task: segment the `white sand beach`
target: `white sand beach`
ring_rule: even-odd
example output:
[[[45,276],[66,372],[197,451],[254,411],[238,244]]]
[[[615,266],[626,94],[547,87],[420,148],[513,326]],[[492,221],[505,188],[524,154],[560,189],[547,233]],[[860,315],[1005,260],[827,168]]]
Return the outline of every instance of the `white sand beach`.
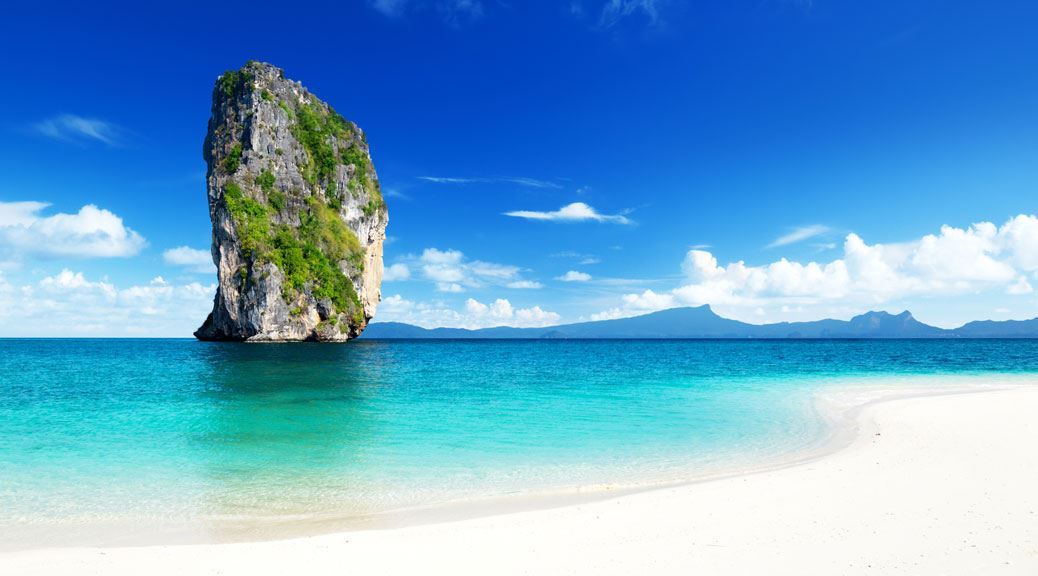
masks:
[[[848,410],[855,423],[832,453],[786,467],[560,507],[389,529],[357,531],[272,542],[114,548],[56,548],[0,554],[0,575],[99,574],[112,575],[165,574],[597,574],[1038,574],[1038,387],[1028,386],[892,399],[860,405],[867,397],[848,392],[827,401]]]

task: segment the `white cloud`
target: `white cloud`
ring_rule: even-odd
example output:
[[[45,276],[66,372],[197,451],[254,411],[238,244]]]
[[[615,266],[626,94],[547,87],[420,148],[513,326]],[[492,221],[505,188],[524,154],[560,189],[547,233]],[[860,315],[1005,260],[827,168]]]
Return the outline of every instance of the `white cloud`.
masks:
[[[829,228],[822,225],[810,225],[808,226],[798,227],[792,230],[788,233],[772,241],[767,247],[772,248],[784,246],[802,241],[828,232]]]
[[[396,17],[401,15],[406,4],[406,0],[373,0],[371,3],[372,7],[386,16]]]
[[[626,308],[632,309],[642,312],[669,308],[675,306],[675,298],[673,294],[658,293],[648,289],[639,294],[629,294],[622,297]]]
[[[437,283],[437,290],[441,292],[452,293],[460,293],[466,291],[460,284],[456,283],[440,282],[442,283]]]
[[[192,272],[209,274],[216,272],[216,268],[213,262],[211,252],[207,250],[196,249],[186,246],[181,246],[176,248],[166,250],[163,254],[164,260],[170,264],[184,267]]]
[[[604,5],[599,20],[599,26],[606,28],[611,27],[624,18],[637,14],[642,14],[650,21],[648,22],[655,24],[659,19],[658,5],[660,0],[607,0]]]
[[[454,26],[471,23],[480,19],[484,15],[482,3],[478,0],[442,0],[437,3],[437,8],[444,21],[448,24]]]
[[[1018,215],[1005,224],[999,232],[1006,249],[1012,254],[1012,263],[1018,268],[1025,271],[1034,272],[1038,271],[1038,217],[1031,215]]]
[[[585,254],[570,250],[566,250],[549,255],[554,258],[576,259],[580,265],[591,265],[601,263],[602,260],[596,256],[591,254]]]
[[[109,211],[92,205],[83,206],[76,214],[57,213],[46,217],[40,214],[49,205],[41,202],[0,202],[0,252],[6,252],[14,256],[29,254],[75,257],[125,257],[134,255],[144,248],[146,241],[136,232],[125,226],[121,218]]]
[[[443,184],[457,184],[461,185],[479,183],[510,183],[533,188],[548,189],[561,189],[561,185],[550,181],[526,177],[449,177],[429,176],[421,176],[417,179],[429,182]]]
[[[539,289],[543,288],[543,284],[539,282],[527,280],[520,280],[516,281],[510,282],[505,286],[512,289]]]
[[[173,285],[158,276],[145,285],[135,285],[121,288],[106,280],[91,280],[81,272],[64,269],[59,273],[16,288],[0,274],[0,336],[58,336],[71,334],[89,336],[187,336],[202,323],[211,308],[216,286],[193,283]]]
[[[479,261],[474,261],[469,264],[469,269],[474,275],[485,278],[493,278],[505,280],[516,277],[519,272],[518,266],[505,265],[490,263]]]
[[[437,283],[442,291],[455,291],[453,290],[444,290],[444,286],[456,286],[460,292],[462,287],[456,283],[467,278],[467,272],[462,263],[464,256],[460,251],[451,250],[443,251],[433,248],[429,248],[424,251],[420,259],[424,277]]]
[[[70,114],[64,114],[39,122],[33,126],[39,134],[60,141],[76,143],[97,142],[110,146],[116,146],[121,142],[124,131],[112,123],[97,119],[82,117]]]
[[[113,285],[105,282],[92,282],[87,280],[81,272],[75,273],[65,268],[58,275],[43,278],[39,283],[40,288],[50,293],[96,292],[108,298],[114,298],[118,295]]]
[[[435,283],[438,291],[456,293],[471,288],[480,288],[488,285],[532,288],[538,283],[522,279],[517,266],[467,259],[462,252],[455,250],[442,250],[435,248],[427,248],[418,256],[405,257],[409,266],[420,270],[423,278]]]
[[[1015,282],[1009,285],[1006,289],[1007,294],[1014,295],[1023,295],[1033,293],[1033,288],[1025,276],[1019,276]]]
[[[607,215],[598,213],[593,207],[582,202],[575,202],[562,207],[558,210],[548,212],[523,210],[506,212],[505,215],[520,218],[543,221],[562,222],[570,222],[591,221],[624,224],[632,224],[631,220],[622,215]]]
[[[439,327],[456,327],[474,329],[497,326],[538,327],[557,324],[560,319],[559,314],[545,310],[538,306],[527,308],[515,308],[508,299],[497,299],[489,303],[485,303],[472,298],[467,299],[462,310],[457,310],[442,302],[417,302],[405,299],[398,294],[382,299],[375,322],[403,322],[428,328]]]
[[[1038,217],[1020,215],[999,227],[989,222],[981,222],[965,228],[943,226],[938,234],[930,234],[912,242],[892,244],[868,244],[856,234],[848,234],[843,242],[843,256],[828,262],[799,262],[783,259],[754,267],[739,260],[722,266],[709,251],[695,249],[688,251],[682,265],[689,282],[665,292],[647,291],[623,295],[620,306],[600,312],[599,317],[617,317],[677,306],[712,304],[731,317],[747,319],[760,312],[778,311],[793,312],[803,318],[818,318],[834,308],[861,310],[902,298],[971,295],[985,292],[1019,294],[1031,293],[1032,287],[1025,275],[1038,268]]]
[[[532,308],[518,309],[515,312],[514,317],[517,325],[538,327],[554,325],[558,324],[560,320],[560,315],[554,312],[546,311],[537,306],[530,307]]]
[[[623,310],[617,306],[600,312],[591,314],[589,320],[594,321],[611,320],[631,316],[637,315],[637,312]]]
[[[566,282],[586,282],[592,279],[591,275],[583,272],[571,270],[560,276],[555,279]]]
[[[411,275],[409,267],[405,264],[401,263],[396,263],[385,268],[383,276],[383,281],[389,282],[409,279]]]
[[[23,201],[21,202],[0,202],[0,229],[11,227],[29,227],[35,222],[39,220],[38,213],[50,205],[46,203],[31,201]]]
[[[434,8],[446,24],[453,26],[457,26],[477,21],[483,16],[483,3],[479,0],[438,0],[435,4],[420,2],[412,2],[408,0],[370,0],[370,5],[377,11],[388,17],[395,18],[400,17],[409,11],[420,11],[430,8]]]
[[[479,302],[474,299],[470,298],[465,302],[465,308],[468,313],[477,317],[487,317],[495,319],[505,320],[513,317],[514,313],[513,307],[509,301],[505,299],[497,299],[492,304],[488,305]]]

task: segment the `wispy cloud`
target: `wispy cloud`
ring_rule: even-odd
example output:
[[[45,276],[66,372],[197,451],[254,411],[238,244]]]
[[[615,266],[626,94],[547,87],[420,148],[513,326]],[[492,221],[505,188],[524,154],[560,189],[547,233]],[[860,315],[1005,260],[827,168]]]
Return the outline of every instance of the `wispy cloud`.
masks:
[[[59,141],[82,144],[87,143],[101,143],[108,146],[117,146],[121,144],[124,138],[125,131],[114,124],[100,119],[88,118],[70,114],[63,114],[36,123],[33,127],[36,132],[46,137]]]
[[[822,225],[809,225],[795,228],[788,233],[777,238],[766,246],[769,248],[773,248],[792,244],[824,234],[830,231],[829,227]]]
[[[377,11],[389,17],[397,17],[402,15],[407,3],[406,0],[373,0],[370,5]]]
[[[591,221],[622,224],[632,224],[633,222],[622,214],[611,215],[599,213],[591,206],[582,202],[574,202],[554,211],[535,211],[523,210],[506,212],[505,215],[515,217],[533,220],[560,222],[572,222]]]
[[[433,7],[445,23],[451,26],[458,26],[474,22],[482,18],[484,14],[483,3],[479,0],[440,0],[433,5],[425,2],[412,2],[408,0],[371,0],[370,5],[377,11],[390,18],[399,18],[411,11],[420,11]]]
[[[455,184],[462,185],[478,183],[509,183],[533,188],[552,189],[559,189],[563,187],[555,182],[525,177],[450,177],[428,176],[421,176],[417,179],[429,182],[444,184]]]
[[[570,250],[558,252],[548,255],[553,258],[561,258],[577,260],[582,265],[592,265],[601,263],[601,259],[594,255],[590,254],[585,254]]]
[[[599,26],[606,28],[611,27],[623,19],[636,14],[643,14],[653,25],[659,21],[659,7],[661,0],[608,0],[603,7],[599,19]]]
[[[389,198],[396,198],[404,200],[410,200],[410,197],[404,193],[398,188],[394,187],[388,187],[383,189],[382,193],[384,197]]]
[[[484,15],[482,3],[478,0],[442,0],[436,5],[445,23],[452,26],[458,26],[471,23],[481,19]]]

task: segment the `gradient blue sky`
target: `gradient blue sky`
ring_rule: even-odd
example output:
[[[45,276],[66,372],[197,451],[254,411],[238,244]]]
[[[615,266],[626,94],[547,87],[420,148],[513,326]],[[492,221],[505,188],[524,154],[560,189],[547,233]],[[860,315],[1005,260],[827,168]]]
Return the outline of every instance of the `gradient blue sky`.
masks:
[[[428,325],[529,325],[628,315],[669,306],[711,303],[722,314],[754,322],[848,316],[868,309],[911,310],[922,320],[948,326],[970,319],[1037,317],[1038,199],[1038,6],[1030,2],[971,3],[904,0],[899,2],[604,0],[508,3],[489,0],[378,0],[373,2],[125,3],[13,2],[0,19],[0,52],[5,53],[0,108],[0,335],[189,335],[210,308],[214,275],[197,251],[208,251],[210,235],[201,153],[213,82],[220,73],[254,59],[274,63],[365,129],[390,210],[383,305],[376,320],[401,320]]]

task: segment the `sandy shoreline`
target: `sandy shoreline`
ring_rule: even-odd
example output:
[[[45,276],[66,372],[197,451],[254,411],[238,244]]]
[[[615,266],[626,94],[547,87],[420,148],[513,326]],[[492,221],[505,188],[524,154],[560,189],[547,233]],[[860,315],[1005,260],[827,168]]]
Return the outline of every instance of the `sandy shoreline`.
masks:
[[[120,548],[54,548],[0,554],[0,574],[201,574],[358,573],[392,574],[448,571],[461,574],[682,573],[699,570],[712,574],[779,573],[1038,574],[1038,425],[1038,386],[984,388],[955,386],[934,391],[850,389],[825,394],[821,399],[827,415],[852,419],[820,448],[762,471],[603,497],[545,509],[509,510],[452,521],[447,518],[391,529],[357,531],[271,542]]]

